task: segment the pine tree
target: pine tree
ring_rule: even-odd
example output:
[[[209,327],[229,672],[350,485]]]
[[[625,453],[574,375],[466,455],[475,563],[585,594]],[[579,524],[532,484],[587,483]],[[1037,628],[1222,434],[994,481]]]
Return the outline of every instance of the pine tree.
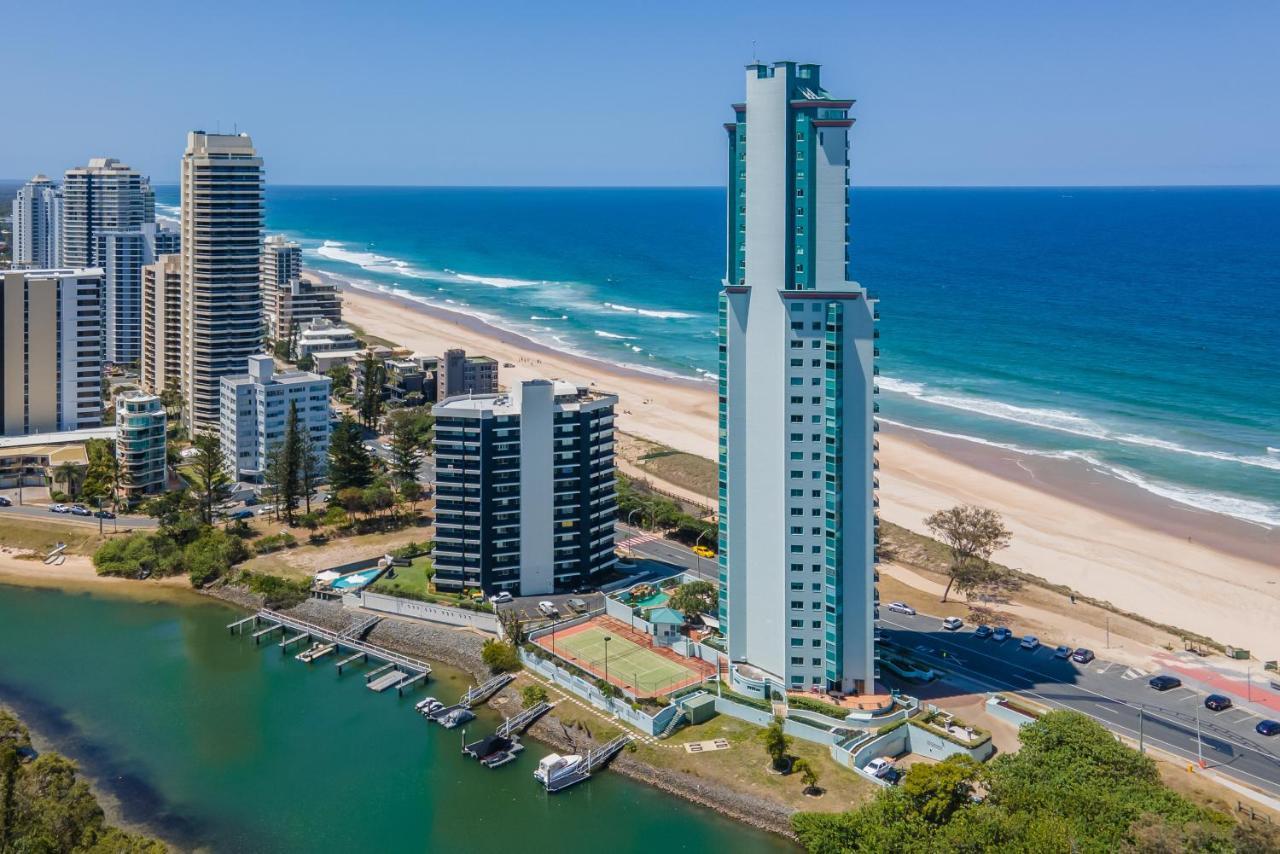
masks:
[[[200,502],[202,520],[207,524],[212,524],[214,506],[227,494],[230,480],[225,467],[219,436],[214,433],[201,433],[194,438],[193,445],[196,453],[191,462],[190,483]]]
[[[361,428],[349,414],[344,416],[331,433],[329,451],[329,480],[334,493],[349,487],[362,489],[373,482],[373,461],[368,451],[363,445]]]
[[[385,380],[385,365],[370,352],[366,355],[361,367],[363,384],[359,410],[361,418],[366,427],[373,427],[382,413],[383,406],[382,393]]]
[[[294,523],[294,512],[298,505],[301,489],[301,479],[303,459],[303,451],[299,428],[299,422],[296,402],[291,402],[283,446],[281,463],[283,467],[281,489],[281,500],[287,524],[292,527]]]

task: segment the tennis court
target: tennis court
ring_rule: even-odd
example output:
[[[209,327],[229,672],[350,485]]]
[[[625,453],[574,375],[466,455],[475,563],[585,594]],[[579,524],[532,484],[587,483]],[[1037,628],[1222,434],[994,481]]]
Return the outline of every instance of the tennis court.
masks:
[[[637,696],[656,696],[699,682],[714,671],[713,667],[695,659],[686,659],[671,651],[656,649],[648,645],[646,636],[622,625],[615,625],[605,617],[597,619],[538,639],[537,643],[557,656],[600,678],[606,677],[605,638],[609,638],[608,644],[607,677],[609,683],[625,689]]]

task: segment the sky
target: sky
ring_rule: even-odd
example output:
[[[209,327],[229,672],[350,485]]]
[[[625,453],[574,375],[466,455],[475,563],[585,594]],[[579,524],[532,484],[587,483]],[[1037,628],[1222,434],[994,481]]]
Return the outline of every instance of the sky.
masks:
[[[1280,183],[1280,2],[1133,2],[881,2],[810,0],[806,3],[682,0],[501,2],[223,0],[213,3],[0,1],[8,109],[0,123],[0,178],[56,175],[95,156],[115,156],[163,183],[175,182],[188,129],[248,131],[265,159],[270,182],[292,184],[723,186],[725,122],[744,93],[744,65],[753,59],[821,62],[827,90],[855,104],[851,180],[858,185],[1127,185]]]

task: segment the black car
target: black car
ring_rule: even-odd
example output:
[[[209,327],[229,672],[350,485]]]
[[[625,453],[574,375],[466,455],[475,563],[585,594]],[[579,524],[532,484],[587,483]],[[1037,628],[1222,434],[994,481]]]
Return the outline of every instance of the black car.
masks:
[[[883,775],[880,779],[884,780],[891,785],[897,785],[904,775],[903,772],[895,767],[890,767]]]
[[[1204,704],[1206,708],[1212,711],[1219,712],[1232,708],[1232,701],[1227,696],[1216,694],[1212,694],[1205,697]]]
[[[1261,721],[1256,725],[1255,730],[1260,734],[1266,736],[1272,736],[1280,734],[1280,721],[1267,719]]]
[[[0,495],[0,507],[5,507],[12,506],[12,501],[8,498]]]
[[[108,519],[115,519],[117,515],[113,512],[108,510],[98,510],[93,514],[95,518]]]
[[[1149,686],[1158,691],[1165,691],[1180,687],[1182,684],[1180,679],[1166,675],[1160,675],[1149,680]]]
[[[991,636],[993,631],[991,627],[984,624],[979,624],[974,631],[974,636],[979,639],[985,639]]]
[[[1095,658],[1093,651],[1086,648],[1077,648],[1071,657],[1071,661],[1082,664],[1087,664]]]

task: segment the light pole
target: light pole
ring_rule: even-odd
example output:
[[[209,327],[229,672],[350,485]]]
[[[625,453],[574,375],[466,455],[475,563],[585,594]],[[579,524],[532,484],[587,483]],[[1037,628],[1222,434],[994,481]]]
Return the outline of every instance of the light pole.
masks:
[[[711,529],[709,528],[699,535],[699,536],[695,542],[695,546],[693,550],[697,559],[697,573],[700,577],[702,575],[701,568],[701,556],[697,550],[700,545],[703,538],[708,534],[712,533],[715,529]]]
[[[636,513],[642,512],[642,508],[635,508],[627,515],[627,523],[628,527],[633,527],[632,523],[632,519]],[[632,560],[634,560],[635,555],[633,546],[628,546],[628,553]]]
[[[1205,763],[1203,757],[1202,743],[1200,725],[1200,717],[1199,710],[1201,703],[1197,701],[1196,708],[1196,715],[1195,719],[1196,727],[1197,755],[1197,763],[1200,768],[1205,768]]]
[[[607,635],[603,637],[604,645],[604,676],[606,687],[609,685],[608,672],[608,645],[612,637]]]

